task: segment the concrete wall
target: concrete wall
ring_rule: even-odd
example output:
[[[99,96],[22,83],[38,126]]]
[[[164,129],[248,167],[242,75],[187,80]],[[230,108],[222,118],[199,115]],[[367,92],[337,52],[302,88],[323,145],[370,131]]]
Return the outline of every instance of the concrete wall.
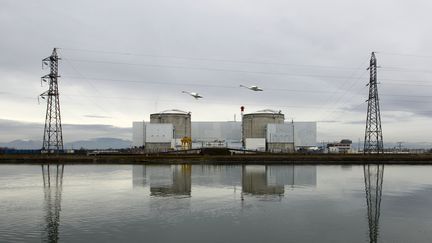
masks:
[[[283,124],[268,124],[266,134],[267,142],[270,143],[276,142],[277,143],[281,142],[284,143],[292,143],[294,139],[295,147],[309,147],[316,146],[317,134],[317,129],[316,122],[293,122],[295,123],[287,122]]]
[[[266,142],[265,138],[246,138],[245,143],[245,149],[249,150],[264,151],[266,150]]]
[[[295,146],[298,147],[309,147],[316,146],[317,142],[317,123],[315,122],[294,122],[294,130]]]
[[[146,140],[145,141],[149,143],[171,143],[171,142],[173,138],[173,125],[171,124],[147,124],[145,127],[145,136]]]
[[[133,122],[132,126],[132,130],[133,134],[132,135],[132,146],[135,147],[140,147],[144,146],[145,142],[145,126],[144,122],[140,122]]]
[[[192,136],[191,131],[191,117],[190,113],[156,113],[150,115],[150,123],[154,123],[158,124],[165,123],[169,123],[173,124],[174,128],[174,137],[177,138],[190,137]]]
[[[150,143],[146,142],[145,145],[145,151],[148,152],[165,152],[170,150],[171,148],[171,142],[167,143]]]
[[[292,143],[267,143],[267,150],[268,152],[279,153],[289,153],[294,152],[294,144]]]
[[[241,141],[241,123],[239,122],[227,121],[229,122],[192,122],[192,139],[195,141],[207,141],[222,140]]]
[[[294,141],[294,133],[293,124],[291,123],[286,123],[282,124],[267,124],[266,134],[267,142],[268,143],[293,143]]]

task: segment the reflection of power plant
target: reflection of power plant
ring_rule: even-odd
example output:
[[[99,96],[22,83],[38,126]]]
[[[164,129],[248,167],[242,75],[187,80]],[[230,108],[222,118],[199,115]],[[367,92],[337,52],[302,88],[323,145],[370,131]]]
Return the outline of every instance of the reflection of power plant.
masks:
[[[191,181],[192,165],[157,165],[159,166],[133,165],[133,186],[145,186],[147,182],[150,184],[150,192],[152,196],[184,195],[189,196],[191,195]]]
[[[239,165],[226,166],[226,165],[221,166],[215,165],[194,165],[192,178],[194,186],[212,186],[233,187],[241,185],[241,166]]]
[[[144,165],[133,165],[132,174],[132,179],[133,187],[141,187],[145,186],[146,182],[146,166]]]
[[[244,193],[259,194],[284,194],[284,185],[269,185],[268,181],[267,172],[267,166],[243,166],[242,171],[242,189]]]
[[[383,176],[384,170],[384,165],[364,165],[364,172],[365,186],[367,206],[370,242],[374,243],[378,241],[379,231],[379,227],[380,207],[382,195]]]
[[[244,165],[242,168],[242,189],[244,193],[257,194],[255,195],[273,194],[280,195],[284,194],[286,185],[291,186],[316,186],[316,166],[271,166],[249,165]]]
[[[234,166],[194,166],[194,174],[192,175],[192,165],[133,165],[132,178],[133,187],[144,187],[149,184],[151,196],[158,196],[183,195],[191,196],[192,184],[192,178],[195,186],[212,186],[217,185],[225,187],[235,187],[241,183],[243,193],[258,195],[264,195],[268,194],[281,195],[285,193],[286,186],[293,187],[307,187],[316,186],[317,180],[316,166],[273,166],[252,165]]]
[[[43,241],[52,242],[57,242],[59,239],[59,227],[61,206],[62,186],[63,179],[64,165],[57,165],[53,166],[47,165],[42,165],[42,171],[44,191],[44,206],[46,215],[45,216],[46,227],[45,228],[43,237]]]

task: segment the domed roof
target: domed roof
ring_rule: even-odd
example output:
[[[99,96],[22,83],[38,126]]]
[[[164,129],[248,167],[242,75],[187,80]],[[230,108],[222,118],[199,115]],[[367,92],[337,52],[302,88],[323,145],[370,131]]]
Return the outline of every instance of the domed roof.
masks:
[[[183,114],[187,115],[185,114],[190,114],[190,112],[183,111],[178,109],[173,109],[169,110],[165,110],[155,114]]]
[[[259,113],[274,114],[282,114],[280,109],[279,111],[278,111],[270,109],[262,109],[264,110],[259,110],[254,113]]]

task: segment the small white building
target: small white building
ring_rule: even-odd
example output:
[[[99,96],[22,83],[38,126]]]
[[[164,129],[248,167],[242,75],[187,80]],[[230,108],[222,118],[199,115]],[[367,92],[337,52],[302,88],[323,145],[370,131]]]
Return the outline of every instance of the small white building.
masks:
[[[339,142],[331,143],[327,144],[327,149],[328,153],[351,153],[353,152],[352,147],[352,141],[347,139],[344,139]]]

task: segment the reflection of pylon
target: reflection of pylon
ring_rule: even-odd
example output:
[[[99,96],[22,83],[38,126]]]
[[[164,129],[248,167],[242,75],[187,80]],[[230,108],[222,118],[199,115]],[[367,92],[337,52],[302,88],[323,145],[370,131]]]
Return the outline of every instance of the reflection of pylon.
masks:
[[[364,145],[364,153],[384,153],[383,144],[383,140],[381,122],[380,110],[378,93],[377,82],[377,63],[374,52],[372,52],[369,69],[370,73],[369,91],[367,116],[366,125]]]
[[[369,234],[370,242],[374,243],[378,241],[379,231],[379,225],[380,209],[382,194],[383,177],[384,169],[384,165],[364,165],[364,173],[365,187],[367,206],[368,216]]]
[[[59,238],[59,231],[60,217],[61,205],[62,187],[63,179],[64,165],[58,165],[54,166],[46,165],[42,165],[42,171],[44,191],[45,207],[45,211],[46,215],[45,218],[46,225],[44,233],[47,234],[43,237],[48,242],[58,242]]]
[[[63,144],[62,129],[60,111],[60,107],[58,85],[58,61],[59,59],[57,53],[56,48],[54,48],[51,56],[48,57],[42,60],[42,65],[45,66],[49,65],[50,69],[50,73],[42,77],[42,82],[49,82],[49,89],[40,95],[42,99],[47,99],[47,105],[44,132],[42,151],[48,151],[46,152],[56,151],[57,153],[61,150],[63,150]]]

